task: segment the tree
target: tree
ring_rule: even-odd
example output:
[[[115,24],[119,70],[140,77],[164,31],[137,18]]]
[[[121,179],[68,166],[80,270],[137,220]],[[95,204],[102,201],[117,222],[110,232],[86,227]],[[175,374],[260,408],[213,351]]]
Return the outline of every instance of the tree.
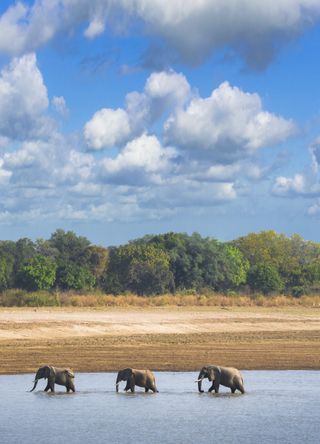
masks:
[[[253,290],[262,292],[265,294],[275,291],[280,291],[284,289],[284,284],[277,270],[274,265],[268,264],[257,264],[251,268],[248,274],[248,283]]]
[[[60,264],[57,270],[57,275],[56,284],[59,288],[67,290],[69,289],[82,290],[90,290],[94,288],[96,282],[95,278],[90,271],[83,267],[73,263],[69,262],[64,264]]]
[[[238,247],[244,256],[250,263],[251,268],[260,265],[270,265],[276,270],[280,277],[285,291],[295,294],[301,294],[309,290],[315,285],[320,282],[319,263],[320,265],[320,245],[316,243],[305,240],[296,234],[290,237],[271,231],[266,231],[259,233],[251,233],[232,242],[232,244]]]
[[[0,241],[0,291],[2,291],[13,286],[14,280],[14,275],[15,253],[15,242],[9,241]]]
[[[142,244],[144,243],[154,245],[166,252],[169,256],[170,260],[170,268],[174,276],[175,288],[180,289],[194,289],[199,290],[203,288],[209,288],[213,290],[220,290],[240,285],[245,281],[248,264],[239,251],[234,247],[228,247],[214,239],[210,238],[202,238],[198,233],[194,233],[190,236],[184,233],[168,233],[154,236],[147,236],[141,239],[135,241],[135,243]]]
[[[245,259],[239,249],[231,245],[226,245],[224,246],[226,254],[226,265],[224,271],[224,287],[228,288],[228,289],[236,287],[246,283],[247,279],[247,274],[250,267],[249,260]]]
[[[19,286],[26,289],[31,291],[36,290],[46,290],[52,288],[54,284],[56,277],[56,272],[57,266],[55,262],[52,258],[39,255],[36,256],[26,261],[25,265],[22,266],[18,273],[18,280]]]
[[[140,294],[157,294],[173,290],[173,277],[170,268],[170,259],[167,253],[153,245],[132,243],[127,245],[110,249],[109,264],[106,275],[105,284],[106,291],[117,294],[128,290]]]
[[[85,253],[90,244],[90,242],[86,237],[78,236],[72,231],[68,231],[66,232],[61,229],[57,229],[51,236],[49,240],[49,246],[55,249],[57,253],[58,263],[63,263],[71,261],[80,265],[84,265],[85,261]]]

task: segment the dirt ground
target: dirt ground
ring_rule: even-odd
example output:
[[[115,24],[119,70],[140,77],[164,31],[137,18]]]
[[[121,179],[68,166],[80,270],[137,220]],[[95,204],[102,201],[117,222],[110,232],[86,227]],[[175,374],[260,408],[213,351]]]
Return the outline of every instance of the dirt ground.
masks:
[[[281,308],[252,307],[248,308],[191,307],[183,308],[166,307],[147,309],[85,309],[71,308],[37,309],[0,309],[0,374],[32,372],[42,364],[71,367],[76,371],[114,371],[127,366],[160,370],[195,370],[207,363],[233,366],[243,369],[320,369],[320,308],[287,307]]]

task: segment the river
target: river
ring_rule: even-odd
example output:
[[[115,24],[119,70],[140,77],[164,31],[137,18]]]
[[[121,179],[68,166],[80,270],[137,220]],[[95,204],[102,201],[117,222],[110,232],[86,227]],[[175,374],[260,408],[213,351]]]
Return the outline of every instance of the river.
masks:
[[[75,378],[76,394],[66,394],[63,387],[56,385],[56,394],[44,393],[45,381],[40,380],[35,391],[29,394],[34,376],[29,374],[20,375],[0,376],[0,442],[6,444],[34,444],[115,443],[119,444],[188,443],[250,443],[254,444],[273,443],[318,443],[320,430],[319,416],[320,408],[320,371],[243,371],[246,394],[233,394],[223,386],[219,394],[198,393],[195,381],[198,372],[155,372],[159,394],[145,393],[139,387],[135,394],[122,392],[125,384],[121,382],[119,394],[115,392],[116,373],[78,373]],[[209,382],[204,381],[203,388],[209,388]]]

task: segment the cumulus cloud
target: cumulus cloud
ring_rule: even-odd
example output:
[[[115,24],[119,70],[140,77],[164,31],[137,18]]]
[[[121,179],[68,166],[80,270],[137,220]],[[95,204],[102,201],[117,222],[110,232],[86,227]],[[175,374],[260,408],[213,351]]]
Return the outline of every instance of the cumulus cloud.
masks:
[[[161,183],[161,173],[168,175],[171,171],[173,167],[170,161],[176,157],[176,153],[174,149],[169,147],[163,148],[158,139],[154,136],[149,136],[143,133],[143,135],[129,142],[119,154],[116,158],[106,158],[101,162],[102,168],[102,174],[105,176],[106,180],[115,179],[119,182],[130,183],[130,174],[134,183],[138,184],[152,182]]]
[[[124,110],[120,108],[116,109],[105,108],[98,110],[86,124],[84,128],[84,137],[89,148],[99,150],[108,147],[117,146],[142,133],[158,118],[167,110],[180,105],[186,101],[190,94],[190,85],[184,76],[173,71],[154,73],[147,79],[143,92],[140,93],[135,91],[130,93],[126,96],[126,106]]]
[[[42,74],[38,68],[35,54],[29,54],[19,58],[14,58],[10,64],[1,71],[0,80],[0,136],[14,139],[22,139],[28,137],[36,130],[40,131],[40,127],[44,122],[40,122],[39,119],[48,106],[48,101],[47,90],[43,80]]]
[[[174,49],[182,61],[192,64],[201,63],[214,49],[229,48],[243,58],[247,64],[258,69],[265,68],[277,50],[284,44],[300,34],[320,18],[320,5],[318,0],[267,0],[258,3],[251,0],[239,0],[235,2],[227,2],[223,0],[112,0],[79,0],[75,1],[65,0],[35,0],[29,6],[18,3],[8,8],[0,18],[0,50],[15,54],[33,50],[46,43],[61,31],[72,30],[82,25],[87,25],[84,32],[85,36],[91,39],[101,34],[107,26],[117,26],[116,32],[122,26],[127,29],[129,20],[139,19],[146,26],[144,31],[163,40],[170,50]]]
[[[307,185],[305,177],[301,174],[296,174],[293,178],[283,177],[285,176],[280,176],[276,178],[275,183],[273,187],[273,194],[280,196],[289,196],[306,194],[308,191]]]
[[[89,147],[96,150],[106,147],[111,147],[123,143],[131,133],[130,122],[128,114],[124,109],[118,109],[114,110],[109,108],[103,108],[94,114],[90,121],[87,122],[84,128],[84,136]]]
[[[293,122],[263,110],[261,100],[258,94],[246,93],[236,87],[230,86],[228,82],[224,82],[216,89],[212,93],[209,98],[196,97],[191,100],[186,109],[179,108],[165,123],[165,138],[170,143],[176,145],[185,150],[193,151],[196,156],[204,152],[212,158],[221,163],[227,163],[252,154],[260,148],[277,144],[283,141],[295,132],[295,126]]]

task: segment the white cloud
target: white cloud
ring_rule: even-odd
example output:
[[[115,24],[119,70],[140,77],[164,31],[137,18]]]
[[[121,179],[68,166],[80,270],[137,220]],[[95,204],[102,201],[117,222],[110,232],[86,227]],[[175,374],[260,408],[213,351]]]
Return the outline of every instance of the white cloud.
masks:
[[[148,97],[155,99],[167,99],[171,102],[176,103],[184,103],[189,96],[190,92],[190,86],[188,82],[183,74],[179,74],[173,71],[162,71],[164,72],[154,73],[150,75],[146,82],[145,88],[145,92]]]
[[[211,158],[223,163],[233,161],[244,156],[251,155],[260,148],[274,145],[283,141],[295,132],[295,127],[292,121],[272,114],[263,110],[261,100],[258,94],[246,93],[236,87],[230,86],[228,82],[223,82],[208,98],[194,97],[186,109],[179,109],[165,122],[165,137],[168,142],[193,152],[196,155],[201,155],[201,152],[206,152]]]
[[[48,106],[47,88],[44,84],[42,75],[38,68],[35,54],[29,54],[19,58],[13,59],[9,66],[5,67],[1,72],[0,81],[0,136],[15,139],[22,139],[31,134],[39,128],[43,122],[39,122],[39,119]]]
[[[88,27],[87,28],[84,32],[84,34],[87,38],[92,39],[98,36],[103,33],[105,29],[105,25],[99,18],[95,18],[90,22]]]
[[[105,158],[102,162],[103,174],[106,175],[106,180],[113,177],[117,177],[120,182],[126,183],[130,182],[128,175],[130,172],[133,178],[133,182],[141,184],[141,178],[145,184],[149,180],[157,182],[161,181],[161,173],[168,174],[172,168],[171,160],[176,156],[175,150],[171,148],[163,148],[158,140],[155,136],[149,136],[143,133],[143,135],[129,142],[118,155],[115,159],[109,158]]]
[[[311,163],[309,168],[302,173],[296,174],[292,177],[280,176],[276,178],[272,189],[272,193],[277,196],[286,197],[302,197],[307,198],[320,196],[319,164],[320,156],[320,138],[318,138],[310,145]],[[309,208],[308,214],[312,214],[318,206],[318,203]]]
[[[193,64],[200,63],[214,50],[220,48],[230,48],[246,60],[247,64],[259,68],[265,67],[270,61],[277,50],[285,43],[301,33],[320,18],[320,5],[318,0],[266,0],[258,3],[252,0],[241,0],[229,2],[222,0],[95,0],[84,0],[36,0],[29,6],[19,3],[7,9],[0,18],[0,50],[13,54],[31,51],[47,42],[60,32],[72,30],[80,25],[87,24],[84,33],[86,37],[91,39],[102,33],[108,23],[118,30],[122,27],[128,29],[128,19],[140,19],[145,25],[145,31],[163,39],[169,48],[174,49],[183,61]]]
[[[273,194],[280,196],[286,196],[298,194],[305,194],[307,191],[307,186],[306,181],[304,176],[300,174],[296,174],[293,178],[283,177],[285,176],[280,176],[276,178],[275,183],[273,187]]]
[[[126,109],[115,109],[105,108],[98,110],[86,124],[84,128],[84,137],[89,148],[97,150],[121,144],[143,133],[147,128],[150,125],[166,111],[182,104],[187,100],[190,94],[190,86],[185,77],[173,71],[154,73],[147,79],[143,92],[140,93],[135,91],[126,95]]]
[[[12,172],[3,168],[4,161],[0,157],[0,183],[1,185],[5,185],[9,183],[10,178],[12,174]]]
[[[84,136],[88,146],[93,149],[98,150],[107,147],[111,147],[122,143],[128,138],[131,132],[129,117],[126,111],[122,109],[118,109],[114,110],[109,108],[103,108],[94,114],[90,121],[87,122],[84,128]]]
[[[56,112],[62,116],[66,116],[67,115],[69,111],[67,107],[66,102],[63,96],[54,96],[52,100],[52,104],[56,111]]]

